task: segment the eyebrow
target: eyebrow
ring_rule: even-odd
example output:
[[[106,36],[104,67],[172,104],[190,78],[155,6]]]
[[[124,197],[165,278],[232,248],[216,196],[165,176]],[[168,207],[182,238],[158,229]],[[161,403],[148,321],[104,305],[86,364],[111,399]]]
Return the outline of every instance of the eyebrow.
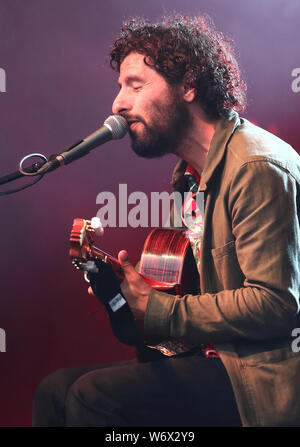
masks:
[[[143,81],[142,78],[136,75],[128,75],[130,76],[126,76],[124,80],[125,84],[128,84],[136,81],[140,82]],[[118,79],[118,84],[121,89],[121,84],[119,80]]]

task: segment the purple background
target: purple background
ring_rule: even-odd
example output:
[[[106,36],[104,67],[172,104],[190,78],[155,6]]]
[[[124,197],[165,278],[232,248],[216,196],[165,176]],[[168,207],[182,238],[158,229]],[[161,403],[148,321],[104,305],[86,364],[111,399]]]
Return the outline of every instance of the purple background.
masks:
[[[0,176],[15,171],[19,160],[28,153],[41,152],[47,155],[61,152],[74,142],[97,129],[111,112],[111,104],[117,92],[116,74],[110,70],[106,61],[110,46],[117,35],[124,18],[140,14],[153,20],[164,13],[175,11],[194,14],[208,12],[219,28],[234,39],[239,61],[248,83],[248,106],[244,116],[277,134],[300,150],[299,119],[300,94],[292,91],[292,69],[300,66],[299,37],[300,4],[298,0],[254,0],[247,2],[236,0],[174,0],[130,1],[112,0],[108,2],[97,0],[0,0],[0,67],[5,69],[7,77],[7,93],[0,93]],[[121,141],[109,143],[83,159],[50,174],[34,187],[14,195],[1,197],[1,244],[0,325],[7,333],[7,353],[0,353],[0,426],[29,426],[31,422],[32,395],[40,380],[51,371],[61,367],[131,358],[133,351],[117,342],[113,336],[104,311],[89,315],[98,308],[95,299],[87,295],[82,275],[73,269],[68,256],[68,238],[74,217],[91,217],[97,213],[96,195],[103,190],[117,193],[119,183],[128,183],[128,191],[169,191],[169,177],[176,159],[172,155],[158,162],[141,160],[132,154],[128,137]],[[122,248],[127,248],[133,261],[137,261],[148,229],[111,229],[107,229],[101,246],[115,255]]]

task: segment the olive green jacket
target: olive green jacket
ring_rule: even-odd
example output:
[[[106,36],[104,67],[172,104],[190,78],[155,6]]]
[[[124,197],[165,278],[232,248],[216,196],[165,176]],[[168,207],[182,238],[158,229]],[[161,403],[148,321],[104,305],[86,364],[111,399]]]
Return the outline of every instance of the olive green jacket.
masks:
[[[219,353],[231,380],[243,425],[248,426],[300,426],[300,353],[293,352],[291,331],[299,326],[298,315],[300,288],[299,258],[300,254],[300,227],[298,213],[299,206],[300,157],[289,145],[270,133],[239,117],[237,113],[231,112],[229,118],[219,121],[211,143],[201,180],[200,189],[205,195],[204,229],[201,246],[201,295],[174,296],[153,290],[150,296],[145,317],[145,336],[148,343],[153,344],[169,338],[175,338],[201,344],[213,343]],[[186,162],[181,162],[174,174],[173,182],[177,184]]]

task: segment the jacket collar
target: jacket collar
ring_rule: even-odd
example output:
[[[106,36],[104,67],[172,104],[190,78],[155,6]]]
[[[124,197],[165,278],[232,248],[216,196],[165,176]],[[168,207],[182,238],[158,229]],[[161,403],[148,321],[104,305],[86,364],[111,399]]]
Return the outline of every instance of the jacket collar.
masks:
[[[199,191],[205,191],[217,168],[221,162],[225,153],[227,145],[237,127],[241,124],[239,116],[235,111],[231,110],[230,109],[228,117],[220,119],[216,127],[207,156],[204,168],[202,173]],[[175,189],[181,184],[180,180],[184,174],[187,164],[184,160],[180,160],[177,164],[173,172],[171,184]]]

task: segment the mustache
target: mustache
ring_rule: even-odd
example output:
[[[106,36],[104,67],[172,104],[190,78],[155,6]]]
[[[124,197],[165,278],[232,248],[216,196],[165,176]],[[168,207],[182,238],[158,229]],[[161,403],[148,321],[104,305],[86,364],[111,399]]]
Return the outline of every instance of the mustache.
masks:
[[[145,125],[147,125],[146,124],[143,118],[137,115],[134,116],[129,114],[125,112],[121,112],[118,114],[126,119],[126,120],[129,124],[136,121],[141,122]]]

